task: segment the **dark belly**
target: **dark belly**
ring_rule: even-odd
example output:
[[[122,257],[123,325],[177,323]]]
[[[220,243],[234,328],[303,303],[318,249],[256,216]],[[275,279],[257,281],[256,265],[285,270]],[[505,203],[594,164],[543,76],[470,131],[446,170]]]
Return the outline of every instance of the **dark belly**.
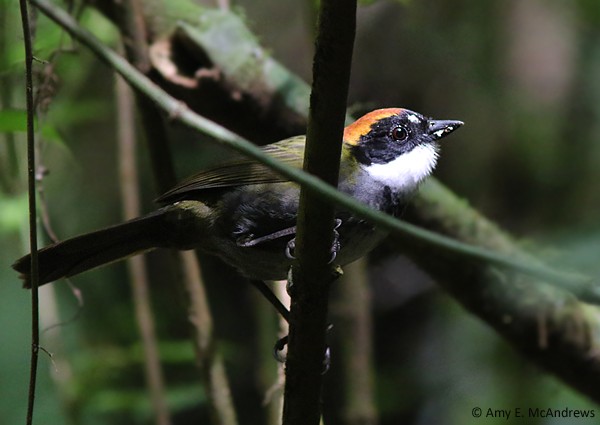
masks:
[[[287,245],[295,236],[295,229],[299,191],[297,186],[291,183],[275,183],[254,186],[232,191],[221,198],[219,207],[223,213],[215,226],[215,249],[211,253],[221,256],[224,260],[235,267],[246,277],[264,280],[277,280],[286,278],[292,262],[285,254]],[[371,250],[385,237],[386,233],[374,229],[373,225],[340,210],[336,215],[342,222],[338,230],[340,247],[334,262],[343,266],[365,255]],[[373,208],[394,213],[397,200],[389,192],[389,188],[377,197],[372,197],[375,202],[370,203]]]

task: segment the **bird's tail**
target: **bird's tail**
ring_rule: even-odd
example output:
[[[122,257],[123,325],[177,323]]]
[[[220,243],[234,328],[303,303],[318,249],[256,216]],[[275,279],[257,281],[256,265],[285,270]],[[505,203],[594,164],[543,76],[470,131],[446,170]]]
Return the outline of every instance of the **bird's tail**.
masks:
[[[65,277],[72,276],[99,266],[123,259],[136,254],[147,251],[160,246],[160,232],[164,225],[163,213],[159,210],[151,214],[103,229],[82,235],[44,247],[38,251],[39,271],[39,281],[40,285]],[[30,288],[31,284],[30,266],[31,256],[30,253],[15,262],[12,267],[21,274],[25,288]]]

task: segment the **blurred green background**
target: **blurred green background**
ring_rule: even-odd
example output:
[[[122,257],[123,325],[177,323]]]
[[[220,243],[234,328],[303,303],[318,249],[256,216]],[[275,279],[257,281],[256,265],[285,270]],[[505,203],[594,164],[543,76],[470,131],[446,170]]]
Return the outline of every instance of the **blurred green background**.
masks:
[[[467,124],[445,143],[436,176],[476,208],[521,239],[522,243],[555,264],[599,276],[600,223],[600,2],[594,0],[381,0],[362,3],[359,12],[349,103],[350,111],[357,114],[377,107],[403,106],[437,118],[460,119]],[[473,407],[503,409],[538,407],[598,409],[596,406],[518,355],[487,326],[471,316],[405,260],[385,256],[371,259],[374,371],[377,410],[380,424],[596,423],[597,419],[473,419]],[[69,323],[42,333],[42,345],[54,358],[41,354],[36,416],[39,424],[152,424],[143,378],[142,356],[124,264],[117,264],[72,279],[83,292],[84,305],[81,309],[65,282],[40,291],[43,328],[65,321]],[[39,157],[46,173],[42,184],[52,226],[61,239],[121,220],[115,135],[114,76],[103,64],[40,15],[36,27],[36,57],[43,61],[58,54],[52,72],[35,76],[50,81],[47,92],[37,94],[41,100]],[[0,0],[0,214],[0,424],[24,422],[27,397],[30,338],[30,300],[9,264],[28,250],[24,122],[23,51],[17,1]],[[231,277],[231,283],[209,286],[219,348],[223,351],[241,424],[264,423],[256,366],[276,337],[275,317],[249,287]],[[204,395],[188,334],[185,306],[171,288],[164,267],[169,258],[158,252],[150,254],[153,297],[170,405],[176,424],[194,423],[206,417]],[[275,58],[309,82],[312,57],[313,1],[232,0],[232,5]],[[173,146],[180,178],[226,154],[191,137],[177,139]],[[99,13],[85,9],[80,21],[106,42],[115,47],[119,36]],[[139,156],[145,212],[151,209],[154,190],[143,144]],[[331,375],[326,376],[326,400],[335,399],[336,388]],[[345,423],[328,406],[329,423]]]

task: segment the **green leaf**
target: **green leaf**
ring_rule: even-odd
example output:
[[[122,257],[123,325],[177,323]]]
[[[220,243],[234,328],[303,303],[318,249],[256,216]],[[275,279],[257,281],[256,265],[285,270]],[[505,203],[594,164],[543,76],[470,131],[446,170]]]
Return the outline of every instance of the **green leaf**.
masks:
[[[0,111],[0,132],[7,133],[22,133],[26,132],[27,126],[27,115],[25,110],[15,109],[6,109]],[[58,132],[54,127],[48,124],[44,124],[41,129],[41,134],[44,139],[48,141],[57,142],[64,145],[63,141]],[[36,126],[37,128],[37,121]]]
[[[23,110],[10,109],[0,110],[0,132],[26,132],[26,112]]]
[[[27,194],[23,193],[22,195],[15,197],[8,197],[4,198],[0,196],[0,234],[19,231],[22,227],[27,216],[28,206]]]

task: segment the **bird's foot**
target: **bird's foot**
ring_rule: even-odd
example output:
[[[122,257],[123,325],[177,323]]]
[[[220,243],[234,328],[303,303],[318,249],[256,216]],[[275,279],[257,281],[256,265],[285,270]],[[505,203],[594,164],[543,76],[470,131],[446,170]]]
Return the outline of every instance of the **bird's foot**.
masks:
[[[289,339],[288,335],[276,340],[273,350],[273,355],[276,360],[281,363],[285,363],[287,359],[287,351],[286,347],[288,343]],[[331,364],[331,349],[327,344],[325,351],[323,359],[322,368],[321,374],[325,374],[329,371]],[[332,324],[328,326],[328,331],[332,328]]]
[[[335,260],[339,251],[341,247],[339,240],[339,233],[337,230],[342,224],[342,219],[335,219],[335,224],[333,232],[333,241],[331,249],[331,256],[328,264],[332,264]],[[292,260],[296,259],[294,251],[296,247],[296,238],[292,238],[287,244],[285,250],[285,254],[288,259]]]

